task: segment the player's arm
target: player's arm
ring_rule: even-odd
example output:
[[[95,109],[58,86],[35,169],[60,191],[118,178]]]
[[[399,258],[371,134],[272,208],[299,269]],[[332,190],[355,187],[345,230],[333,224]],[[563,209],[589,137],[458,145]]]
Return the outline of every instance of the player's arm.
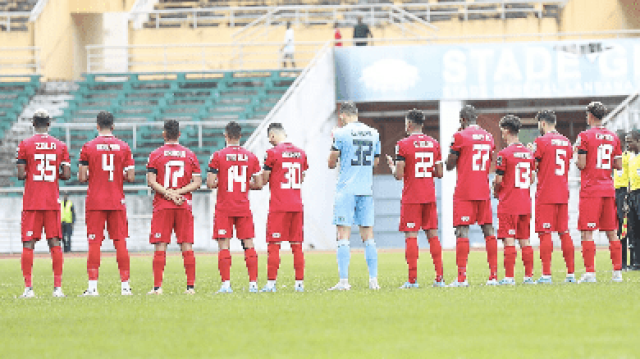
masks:
[[[70,164],[68,163],[62,163],[61,166],[61,171],[59,175],[59,178],[63,180],[69,180],[71,177],[71,173]]]
[[[620,157],[615,157],[613,163],[613,168],[616,170],[622,170],[623,167],[622,162],[622,157],[618,156]]]
[[[208,188],[210,189],[214,189],[218,187],[218,181],[217,170],[215,173],[211,171],[212,169],[210,168],[208,173],[207,174],[207,178],[206,183]]]
[[[155,169],[149,168],[147,175],[147,180],[148,186],[154,190],[155,192],[160,194],[167,199],[172,201],[178,205],[180,205],[183,200],[182,195],[180,195],[175,191],[164,187],[157,182],[157,173]]]
[[[84,183],[85,183],[88,181],[89,173],[88,164],[83,164],[83,162],[81,162],[79,168],[78,174],[78,178],[79,182]]]
[[[587,150],[588,146],[587,143],[587,139],[588,139],[586,135],[579,134],[577,142],[575,148],[575,153],[577,154],[576,159],[576,165],[579,170],[583,170],[586,166],[587,162],[587,155],[588,151]]]
[[[131,168],[127,168],[125,172],[125,178],[124,176],[125,181],[131,183],[135,182],[135,167]]]
[[[193,192],[200,188],[202,184],[202,180],[201,175],[200,173],[193,173],[192,176],[192,181],[187,185],[183,187],[178,189],[175,191],[178,195],[182,195]]]
[[[502,185],[503,179],[503,175],[499,175],[497,173],[494,179],[493,186],[494,197],[497,199]]]
[[[25,180],[27,176],[26,171],[26,163],[18,163],[17,166],[17,172],[18,172],[17,176],[19,180]]]
[[[260,190],[263,188],[264,184],[262,178],[263,178],[261,174],[259,173],[254,173],[251,178],[249,185],[250,190]]]
[[[373,162],[374,168],[378,166],[380,161],[379,155],[375,155],[374,158],[374,164]]]
[[[404,175],[404,171],[405,163],[404,158],[397,156],[395,162],[392,157],[388,155],[386,155],[387,161],[387,163],[394,177],[398,180],[402,180]]]
[[[267,166],[265,166],[262,172],[256,175],[256,176],[260,176],[260,181],[261,185],[260,189],[266,185],[269,181],[270,180],[271,168],[267,169]]]
[[[330,153],[328,161],[328,165],[329,169],[335,169],[337,166],[339,159],[340,155],[340,151],[338,150],[332,150]]]
[[[456,168],[458,159],[459,157],[459,152],[451,150],[451,151],[448,156],[446,162],[446,167],[447,171],[450,171]]]
[[[576,166],[577,166],[579,170],[583,170],[586,166],[587,160],[587,154],[585,150],[584,153],[580,152],[584,150],[577,150],[578,156],[577,154]]]
[[[438,178],[442,178],[443,176],[443,166],[442,162],[438,162],[440,163],[436,163],[434,167],[433,177]]]

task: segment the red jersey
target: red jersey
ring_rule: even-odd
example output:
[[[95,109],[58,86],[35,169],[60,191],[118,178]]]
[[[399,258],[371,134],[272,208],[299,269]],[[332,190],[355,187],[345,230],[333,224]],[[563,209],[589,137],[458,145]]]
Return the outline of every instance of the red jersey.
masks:
[[[498,212],[500,214],[523,215],[531,213],[531,200],[530,193],[531,175],[535,164],[532,152],[520,143],[516,143],[508,146],[498,153],[496,171],[496,175],[502,175],[503,179],[498,193],[499,197]]]
[[[536,204],[567,204],[569,199],[568,175],[570,162],[573,152],[569,139],[557,132],[551,132],[537,138],[534,143],[535,147],[534,157],[537,162],[538,176],[538,183],[536,193]]]
[[[59,197],[59,170],[62,165],[70,166],[70,160],[67,145],[61,141],[47,134],[37,134],[20,142],[17,152],[17,164],[26,164],[26,176],[24,193],[23,198],[23,210],[60,210]]]
[[[580,197],[614,197],[615,193],[612,175],[614,159],[622,156],[620,141],[614,133],[603,127],[594,127],[579,134],[576,144],[578,154],[586,154],[586,166],[581,172],[581,186]]]
[[[178,189],[189,185],[192,181],[193,176],[201,175],[201,171],[197,157],[191,150],[177,143],[172,143],[163,145],[155,150],[150,154],[147,166],[147,170],[156,174],[156,179],[159,184],[168,189]],[[176,205],[173,201],[165,199],[164,196],[156,192],[154,197],[153,204],[154,210],[182,208],[191,209],[192,193],[187,193],[182,196],[186,199],[180,206]]]
[[[127,143],[111,135],[101,135],[86,143],[82,148],[80,154],[80,165],[88,166],[89,171],[88,188],[86,200],[86,210],[125,210],[125,198],[123,188],[125,171],[134,168],[135,164],[132,155],[131,150]]]
[[[435,165],[442,162],[440,147],[438,142],[430,136],[420,133],[416,133],[411,135],[404,139],[397,142],[396,149],[396,161],[405,161],[402,199],[402,203],[418,204],[436,202],[435,186],[433,176]]]
[[[454,199],[463,200],[486,200],[491,198],[491,192],[489,184],[489,173],[491,162],[492,154],[495,148],[494,141],[492,135],[488,132],[476,125],[471,125],[465,129],[457,132],[454,134],[450,152],[458,154],[457,167],[457,179],[456,188],[454,194]]]
[[[343,46],[341,41],[337,41],[337,40],[341,40],[342,38],[341,34],[339,29],[336,29],[334,34],[334,38],[336,41],[334,46],[338,47],[342,47]]]
[[[216,212],[220,211],[229,216],[240,216],[242,217],[251,215],[248,195],[250,188],[250,183],[252,175],[260,171],[259,161],[254,154],[240,146],[235,145],[231,145],[214,153],[209,164],[209,171],[218,175],[218,186],[216,206]]]
[[[264,170],[271,171],[269,182],[269,186],[271,194],[269,212],[299,212],[303,210],[303,206],[301,196],[301,186],[304,172],[308,169],[306,153],[302,150],[289,143],[281,143],[267,151],[264,163]]]

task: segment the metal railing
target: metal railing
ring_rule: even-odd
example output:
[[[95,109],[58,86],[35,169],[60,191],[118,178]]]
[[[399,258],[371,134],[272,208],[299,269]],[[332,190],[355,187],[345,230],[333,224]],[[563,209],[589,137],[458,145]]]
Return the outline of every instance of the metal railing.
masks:
[[[86,45],[87,55],[87,73],[93,73],[139,71],[181,71],[185,70],[194,71],[243,70],[280,68],[283,63],[282,42],[264,42],[262,43],[189,44],[139,45],[118,46]],[[296,49],[294,57],[296,68],[304,68],[313,58],[324,42],[295,42]]]
[[[27,23],[29,21],[31,13],[29,12],[0,12],[0,31],[5,31],[9,32],[14,31],[24,31],[28,30]]]
[[[40,47],[5,47],[7,48],[0,47],[0,75],[29,74],[38,74],[40,71]]]
[[[249,26],[256,20],[265,19],[268,14],[276,9],[280,14],[279,21],[290,21],[296,24],[330,24],[339,23],[345,25],[355,25],[358,16],[362,16],[365,23],[372,26],[380,24],[389,20],[388,11],[393,7],[398,7],[408,12],[416,14],[424,21],[428,22],[443,16],[457,16],[462,20],[468,20],[475,17],[507,19],[512,14],[532,14],[542,18],[545,11],[545,5],[554,5],[560,8],[564,7],[568,0],[501,0],[471,3],[464,1],[441,3],[415,3],[395,5],[391,4],[333,5],[317,5],[233,7],[190,8],[144,11],[130,11],[130,20],[136,22],[140,16],[148,16],[150,20],[150,27],[178,26],[183,23],[192,27],[217,25],[222,24],[232,28]]]
[[[607,115],[603,120],[603,125],[613,131],[620,130],[629,131],[632,129],[637,129],[640,124],[640,93],[636,92],[628,97],[618,106]]]

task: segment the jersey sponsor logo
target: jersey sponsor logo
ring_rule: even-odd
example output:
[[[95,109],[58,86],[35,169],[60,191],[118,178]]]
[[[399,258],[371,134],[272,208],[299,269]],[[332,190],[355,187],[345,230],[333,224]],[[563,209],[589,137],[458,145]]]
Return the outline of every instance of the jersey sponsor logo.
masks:
[[[96,148],[98,151],[119,151],[120,149],[120,145],[118,144],[98,144],[97,143]]]
[[[186,157],[186,151],[171,150],[167,150],[165,151],[164,152],[164,156],[167,157],[182,157],[182,158]]]
[[[40,142],[36,142],[35,144],[36,146],[36,150],[54,150],[56,149],[56,145],[55,143],[43,142],[45,143]]]
[[[587,226],[588,228],[595,229],[596,225],[596,223],[588,223]]]
[[[273,233],[272,236],[274,238],[281,238],[281,234],[279,233]]]
[[[245,162],[249,160],[249,159],[248,155],[244,154],[226,154],[226,160],[229,161],[243,161]]]
[[[543,223],[543,228],[545,229],[549,229],[551,228],[551,224],[549,223]]]

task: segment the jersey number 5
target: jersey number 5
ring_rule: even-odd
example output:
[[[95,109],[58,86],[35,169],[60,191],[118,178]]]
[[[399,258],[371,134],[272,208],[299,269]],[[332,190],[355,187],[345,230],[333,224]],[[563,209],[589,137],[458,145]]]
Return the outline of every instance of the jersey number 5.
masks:
[[[559,176],[563,176],[565,174],[566,170],[566,159],[567,155],[566,150],[562,149],[557,149],[556,152],[556,165],[559,167],[555,169],[555,174]]]
[[[475,171],[486,171],[490,153],[491,149],[490,145],[486,144],[474,144],[473,146],[472,169]]]
[[[34,159],[39,162],[37,165],[37,169],[39,173],[34,174],[33,179],[35,181],[41,181],[54,182],[56,178],[56,170],[55,163],[57,158],[57,154],[34,154]]]

